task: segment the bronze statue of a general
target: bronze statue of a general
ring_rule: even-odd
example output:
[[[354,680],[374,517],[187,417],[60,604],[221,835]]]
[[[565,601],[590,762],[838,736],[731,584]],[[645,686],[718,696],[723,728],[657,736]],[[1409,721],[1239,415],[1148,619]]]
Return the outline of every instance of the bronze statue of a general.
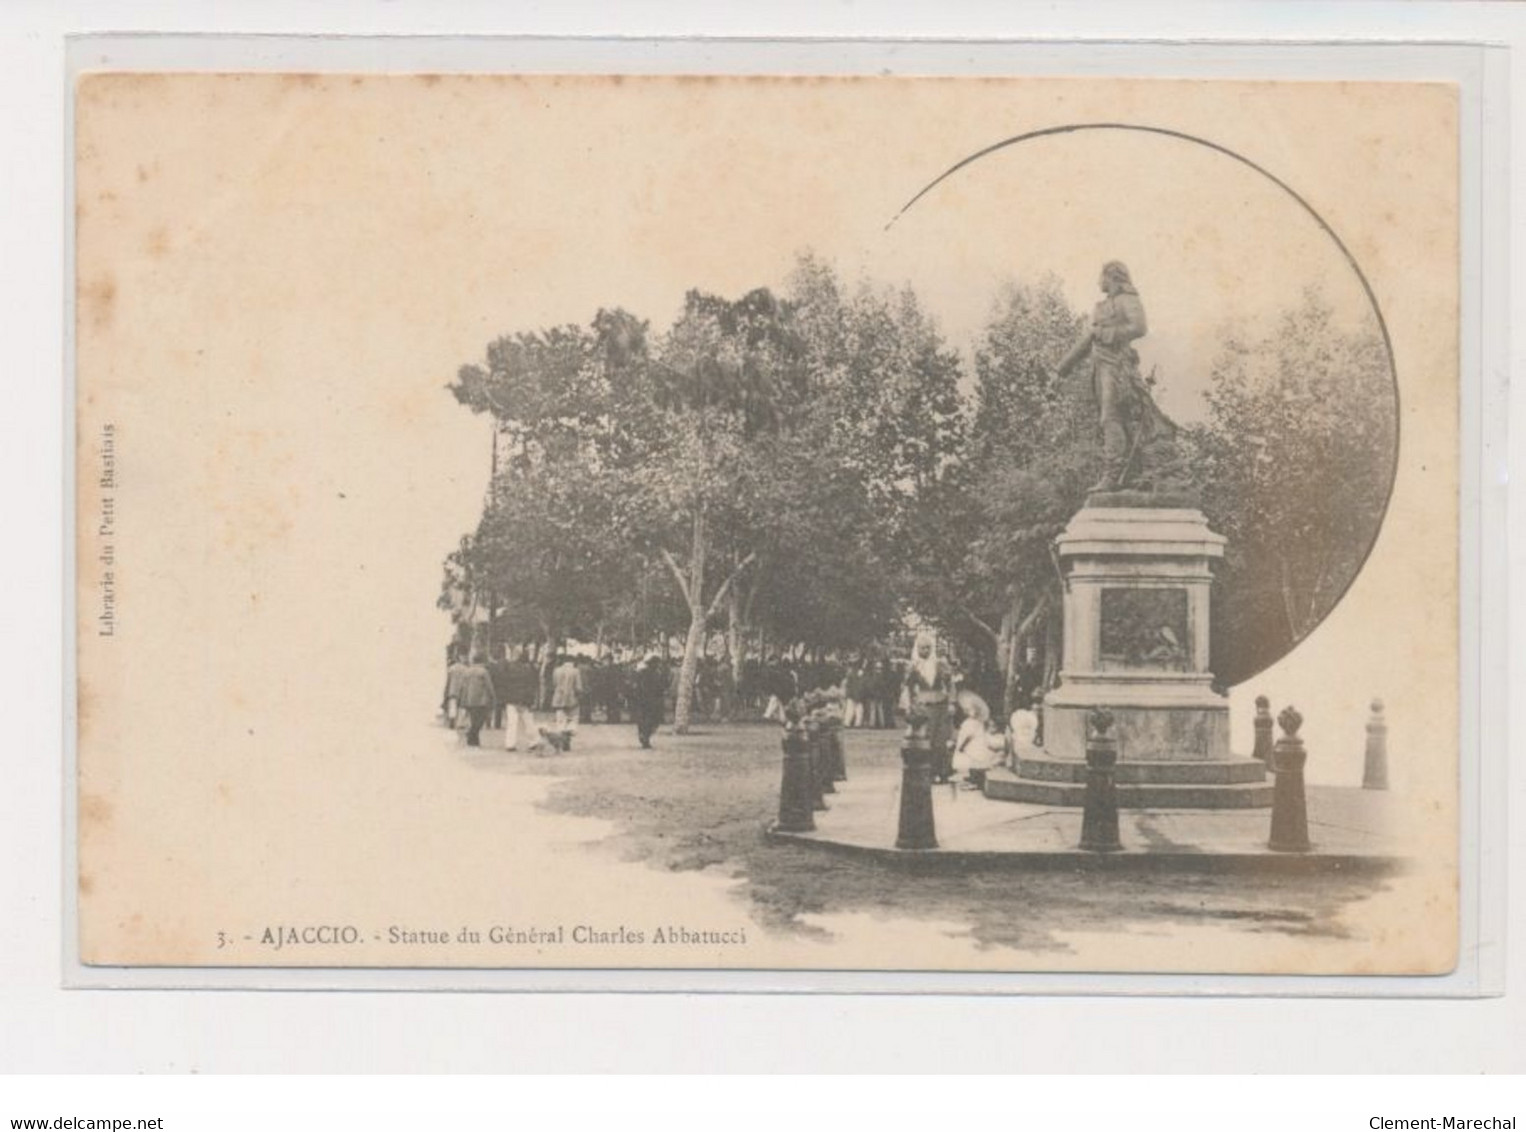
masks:
[[[1124,264],[1114,260],[1103,267],[1099,284],[1106,297],[1096,304],[1089,329],[1059,364],[1058,372],[1063,377],[1084,361],[1088,364],[1100,423],[1104,457],[1103,474],[1090,490],[1094,492],[1128,489],[1147,491],[1157,488],[1147,475],[1152,466],[1165,462],[1174,446],[1176,427],[1157,407],[1139,371],[1139,356],[1131,344],[1148,332],[1144,307]]]

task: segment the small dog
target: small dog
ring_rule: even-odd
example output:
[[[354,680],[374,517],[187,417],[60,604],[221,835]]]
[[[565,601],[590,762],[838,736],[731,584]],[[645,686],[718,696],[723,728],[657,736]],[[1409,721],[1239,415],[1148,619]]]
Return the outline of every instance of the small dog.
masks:
[[[564,753],[570,751],[572,732],[552,730],[541,726],[538,731],[542,739],[551,746],[553,752]]]

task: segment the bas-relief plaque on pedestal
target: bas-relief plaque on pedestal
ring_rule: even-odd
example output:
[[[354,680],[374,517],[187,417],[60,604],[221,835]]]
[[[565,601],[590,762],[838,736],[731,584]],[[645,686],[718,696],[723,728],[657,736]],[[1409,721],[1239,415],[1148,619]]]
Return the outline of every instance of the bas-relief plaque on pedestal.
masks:
[[[1188,591],[1181,587],[1144,588],[1102,587],[1101,599],[1099,667],[1106,671],[1190,671]]]

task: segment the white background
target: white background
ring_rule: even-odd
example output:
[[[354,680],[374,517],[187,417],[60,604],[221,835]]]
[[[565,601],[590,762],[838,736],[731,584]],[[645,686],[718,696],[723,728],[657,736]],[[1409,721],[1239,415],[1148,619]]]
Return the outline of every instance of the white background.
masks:
[[[1512,44],[1512,86],[1526,89],[1526,13],[1515,5],[1402,3],[898,4],[640,5],[615,13],[598,4],[356,3],[10,3],[0,10],[0,369],[5,385],[0,481],[9,551],[3,559],[4,738],[0,756],[0,1069],[9,1072],[255,1072],[738,1071],[1317,1072],[1519,1072],[1526,1068],[1521,867],[1510,879],[1512,931],[1485,943],[1504,952],[1510,978],[1507,996],[1469,1001],[1410,1001],[786,996],[345,994],[61,991],[60,873],[62,692],[63,444],[69,424],[62,375],[65,34],[132,30],[358,34],[799,35],[990,37],[1484,40]],[[264,1127],[278,1113],[286,1127],[411,1127],[428,1110],[539,1124],[538,1105],[570,1105],[621,1123],[646,1111],[706,1113],[705,1124],[748,1123],[763,1115],[872,1122],[884,1111],[945,1123],[968,1103],[988,1103],[1004,1122],[1074,1118],[1079,1126],[1233,1123],[1242,1128],[1281,1126],[1291,1114],[1316,1128],[1368,1128],[1368,1116],[1526,1115],[1521,1087],[1495,1097],[1481,1081],[1300,1083],[1260,1080],[1207,1082],[1151,1096],[1142,1085],[1006,1083],[988,1093],[955,1083],[885,1085],[848,1094],[711,1084],[649,1098],[570,1085],[409,1084],[399,1097],[373,1084],[342,1097],[311,1082],[229,1095],[235,1084],[128,1082],[0,1081],[0,1117],[183,1114],[165,1127]],[[1512,208],[1520,212],[1526,114],[1512,120]],[[1520,820],[1495,850],[1523,861]],[[1511,810],[1521,818],[1525,772],[1509,783]],[[1516,226],[1510,260],[1518,264],[1526,234]],[[1520,559],[1519,521],[1509,558]],[[1486,616],[1504,618],[1502,600]]]

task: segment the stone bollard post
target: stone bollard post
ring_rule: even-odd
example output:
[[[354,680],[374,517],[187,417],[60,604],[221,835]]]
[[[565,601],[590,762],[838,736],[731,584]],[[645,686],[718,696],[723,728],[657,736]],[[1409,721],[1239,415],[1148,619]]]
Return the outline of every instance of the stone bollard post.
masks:
[[[1371,717],[1366,727],[1367,733],[1363,782],[1363,789],[1384,790],[1389,789],[1386,744],[1387,729],[1383,702],[1379,699],[1374,699],[1371,704]]]
[[[1255,703],[1256,713],[1253,721],[1254,737],[1253,757],[1270,766],[1273,755],[1273,730],[1274,722],[1269,710],[1270,702],[1266,696],[1256,696]]]
[[[1104,708],[1094,708],[1088,715],[1088,736],[1086,748],[1087,772],[1080,849],[1096,852],[1116,852],[1122,849],[1119,831],[1119,820],[1115,784],[1115,771],[1117,760],[1117,741],[1109,732],[1114,721],[1112,713]]]
[[[1269,845],[1270,850],[1281,852],[1307,852],[1311,847],[1309,838],[1304,783],[1304,768],[1307,757],[1303,741],[1296,735],[1304,718],[1290,705],[1278,714],[1277,721],[1284,734],[1275,743],[1272,762],[1275,778]]]
[[[909,727],[902,746],[903,772],[901,790],[899,824],[896,849],[929,850],[937,848],[932,795],[932,775],[933,753],[924,729],[914,724]]]
[[[816,797],[809,754],[805,734],[796,720],[787,722],[782,739],[783,765],[778,818],[775,830],[791,833],[802,833],[816,830],[813,815]]]

